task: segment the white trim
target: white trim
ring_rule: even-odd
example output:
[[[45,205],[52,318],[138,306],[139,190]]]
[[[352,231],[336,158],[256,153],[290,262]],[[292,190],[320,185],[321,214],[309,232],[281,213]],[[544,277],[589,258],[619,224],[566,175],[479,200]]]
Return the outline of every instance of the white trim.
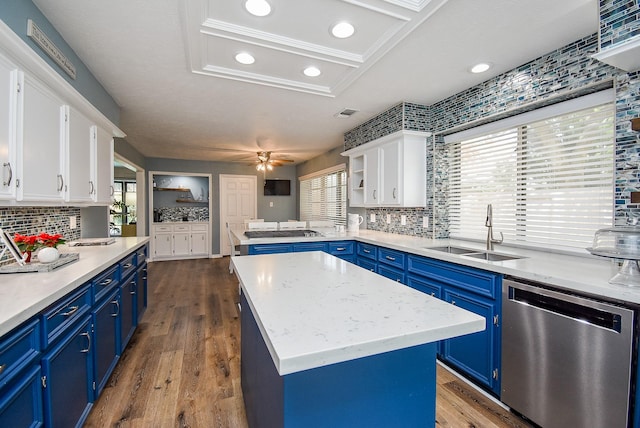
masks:
[[[310,179],[324,175],[330,174],[339,171],[343,170],[346,171],[347,167],[346,162],[341,164],[318,171],[302,176],[298,177],[298,180],[301,181]]]
[[[453,143],[500,131],[526,123],[535,122],[571,112],[580,110],[615,101],[615,92],[612,88],[602,91],[555,104],[493,122],[455,133],[444,136],[445,143]]]

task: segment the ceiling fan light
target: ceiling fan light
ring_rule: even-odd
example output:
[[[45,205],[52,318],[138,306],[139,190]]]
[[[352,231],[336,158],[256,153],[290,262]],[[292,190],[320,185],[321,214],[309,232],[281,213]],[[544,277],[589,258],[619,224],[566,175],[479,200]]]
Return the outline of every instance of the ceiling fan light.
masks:
[[[256,165],[256,170],[258,171],[262,171],[264,168],[264,164],[260,163],[261,164]]]
[[[269,163],[268,164],[267,162],[266,167],[268,171],[272,171],[273,169],[273,165]]]
[[[255,58],[250,54],[246,52],[241,52],[237,54],[236,53],[235,60],[238,62],[245,65],[250,65],[254,63],[255,62]]]
[[[262,17],[269,15],[271,12],[271,5],[265,0],[247,0],[245,3],[245,9],[251,14],[255,16]]]
[[[355,30],[354,26],[348,22],[344,21],[335,24],[331,29],[331,33],[334,37],[343,39],[350,37],[354,34]]]
[[[310,67],[305,68],[303,72],[306,76],[311,77],[318,77],[321,73],[321,72],[317,67],[313,66],[308,66]]]

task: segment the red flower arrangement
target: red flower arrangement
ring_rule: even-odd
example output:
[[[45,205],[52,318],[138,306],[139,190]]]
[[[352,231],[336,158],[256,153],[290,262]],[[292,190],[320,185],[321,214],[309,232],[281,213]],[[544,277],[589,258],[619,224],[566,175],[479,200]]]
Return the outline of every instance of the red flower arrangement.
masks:
[[[14,240],[20,251],[27,254],[25,261],[30,262],[32,252],[42,247],[51,247],[55,248],[59,245],[66,243],[61,234],[50,235],[44,232],[37,235],[33,235],[27,236],[16,233],[14,236]]]
[[[63,244],[66,242],[63,238],[61,234],[50,235],[46,233],[42,233],[37,236],[38,240],[41,244],[41,246],[46,247],[51,247],[55,248],[59,245]]]

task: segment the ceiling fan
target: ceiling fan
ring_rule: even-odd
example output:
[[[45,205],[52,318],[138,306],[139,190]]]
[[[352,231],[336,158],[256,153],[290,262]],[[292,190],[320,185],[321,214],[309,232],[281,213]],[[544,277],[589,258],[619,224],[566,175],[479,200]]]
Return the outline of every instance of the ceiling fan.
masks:
[[[293,162],[293,160],[287,159],[271,159],[272,151],[261,151],[257,153],[257,161],[256,169],[259,171],[272,171],[274,166],[279,166],[285,163],[289,162]]]

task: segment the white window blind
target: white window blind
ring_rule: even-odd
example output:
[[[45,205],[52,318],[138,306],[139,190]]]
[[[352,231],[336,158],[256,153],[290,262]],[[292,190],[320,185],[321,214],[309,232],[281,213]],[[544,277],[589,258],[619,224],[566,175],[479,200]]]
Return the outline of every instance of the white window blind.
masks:
[[[492,204],[494,232],[503,232],[505,241],[540,248],[582,249],[591,245],[594,233],[597,229],[611,226],[613,221],[614,131],[614,103],[608,103],[550,117],[448,144],[450,164],[450,195],[449,202],[450,236],[485,239],[487,232],[485,225],[487,204]]]
[[[300,220],[326,220],[334,222],[336,224],[346,224],[346,201],[347,189],[346,166],[342,164],[338,166],[324,170],[306,176],[300,177]]]

